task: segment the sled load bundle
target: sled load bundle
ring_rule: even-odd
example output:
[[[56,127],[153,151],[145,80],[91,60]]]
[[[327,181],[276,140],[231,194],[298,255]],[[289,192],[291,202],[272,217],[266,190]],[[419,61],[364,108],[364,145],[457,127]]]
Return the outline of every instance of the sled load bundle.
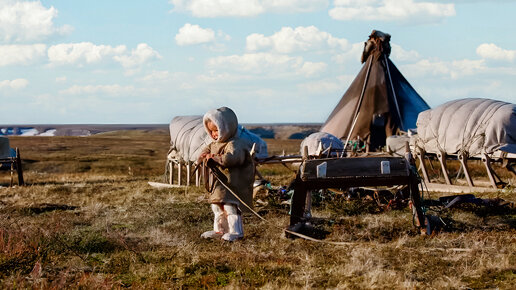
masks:
[[[420,113],[417,122],[417,135],[415,139],[416,146],[423,149],[428,153],[438,153],[443,152],[449,155],[466,154],[470,157],[481,157],[482,153],[491,154],[500,151],[516,154],[516,105],[500,101],[476,98],[477,99],[461,99],[448,102],[430,110]]]
[[[169,156],[187,162],[195,162],[199,156],[203,147],[207,145],[211,142],[211,138],[207,134],[203,125],[202,116],[175,116],[169,126],[171,141],[170,140],[171,148],[170,146]],[[255,143],[255,156],[258,158],[266,158],[268,155],[266,142],[258,136],[243,127],[240,124],[238,128],[238,133],[240,137],[248,141],[249,151]]]
[[[491,168],[491,161],[501,161],[508,170],[515,173],[512,165],[516,160],[516,104],[488,99],[476,98],[470,98],[451,101],[419,114],[417,122],[417,134],[410,139],[416,153],[422,163],[425,154],[436,155],[439,159],[447,184],[451,184],[445,165],[446,155],[456,158],[461,161],[465,176],[470,186],[474,185],[469,175],[466,163],[468,159],[479,159],[484,162],[493,188],[504,184]],[[426,169],[422,166],[424,177],[428,180]]]
[[[191,168],[196,162],[202,151],[202,149],[212,141],[206,132],[203,123],[203,116],[177,116],[172,119],[169,126],[170,136],[170,148],[167,157],[167,164],[165,174],[169,184],[173,184],[174,167],[177,165],[178,171],[178,185],[181,185],[182,167],[186,166],[186,185],[190,185]],[[249,151],[253,150],[254,156],[259,159],[268,157],[267,146],[266,142],[258,136],[238,124],[238,136],[247,141]],[[199,171],[194,169],[196,175],[195,177],[196,185],[199,185],[200,181]]]
[[[317,132],[309,135],[302,141],[300,146],[301,148],[300,155],[305,155],[303,151],[305,147],[307,148],[307,152],[306,152],[308,156],[314,156],[323,157],[321,156],[332,157],[337,156],[343,151],[344,145],[342,141],[338,138],[328,133],[322,132]]]

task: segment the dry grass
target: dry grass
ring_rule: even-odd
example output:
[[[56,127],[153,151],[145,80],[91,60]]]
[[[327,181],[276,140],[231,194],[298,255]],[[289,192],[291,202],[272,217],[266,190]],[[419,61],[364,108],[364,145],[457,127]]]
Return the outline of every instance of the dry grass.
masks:
[[[269,204],[257,208],[268,221],[263,222],[252,216],[245,216],[246,239],[233,243],[200,239],[199,234],[211,227],[212,213],[204,200],[205,194],[201,188],[173,189],[156,189],[147,185],[148,180],[160,181],[164,170],[164,157],[168,148],[168,136],[149,132],[87,137],[20,137],[11,139],[12,145],[21,148],[28,187],[0,188],[0,283],[3,288],[116,288],[123,287],[146,288],[255,288],[276,289],[305,288],[492,288],[511,289],[516,283],[516,215],[515,211],[491,212],[478,208],[463,208],[443,213],[451,222],[447,229],[434,237],[419,236],[412,225],[412,218],[409,209],[381,212],[368,200],[345,201],[341,196],[324,195],[326,201],[314,203],[314,226],[330,240],[351,242],[345,247],[284,238],[283,229],[288,225],[288,208],[280,204],[276,195],[264,198]],[[290,170],[281,166],[261,166],[260,171],[277,187],[288,184],[294,176]],[[300,141],[284,140],[267,140],[272,153],[296,153]],[[483,196],[504,198],[516,202],[515,191],[508,190]],[[1,172],[3,184],[8,181],[8,174]]]

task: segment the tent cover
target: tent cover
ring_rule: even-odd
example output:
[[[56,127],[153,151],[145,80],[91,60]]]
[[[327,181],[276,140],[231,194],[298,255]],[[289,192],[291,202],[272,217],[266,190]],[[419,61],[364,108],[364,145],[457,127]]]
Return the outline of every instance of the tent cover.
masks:
[[[417,134],[414,138],[415,145],[430,153],[444,152],[448,154],[456,154],[465,153],[472,157],[480,157],[483,152],[490,154],[498,150],[510,153],[516,153],[516,104],[488,99],[473,98],[450,101],[435,108],[420,113],[417,122]]]
[[[362,59],[363,67],[319,131],[330,133],[344,140],[369,140],[372,149],[385,145],[386,137],[396,134],[397,130],[407,131],[416,127],[417,116],[422,111],[429,109],[427,104],[404,77],[389,58],[390,52],[390,35],[382,32],[373,30],[364,48]]]
[[[171,147],[169,152],[169,156],[180,159],[184,161],[190,161],[195,162],[198,158],[201,152],[202,148],[212,142],[211,138],[207,134],[203,126],[202,116],[175,116],[170,123],[169,128],[171,140]],[[238,131],[240,138],[247,140],[249,151],[255,143],[255,147],[256,157],[261,158],[266,158],[268,155],[266,142],[258,136],[243,127],[239,124]]]

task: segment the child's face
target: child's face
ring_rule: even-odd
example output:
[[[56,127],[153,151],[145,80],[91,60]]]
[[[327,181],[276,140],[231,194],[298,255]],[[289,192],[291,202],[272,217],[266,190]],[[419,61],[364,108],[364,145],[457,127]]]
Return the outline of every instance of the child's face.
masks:
[[[212,121],[208,121],[207,124],[207,128],[209,129],[211,137],[215,140],[218,140],[219,134],[218,128]]]

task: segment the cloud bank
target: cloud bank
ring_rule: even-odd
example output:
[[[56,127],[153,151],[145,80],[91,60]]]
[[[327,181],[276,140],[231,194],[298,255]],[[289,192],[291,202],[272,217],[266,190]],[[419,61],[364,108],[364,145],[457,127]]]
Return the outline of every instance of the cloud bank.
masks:
[[[413,0],[334,0],[335,7],[329,10],[329,14],[333,19],[347,21],[353,20],[370,21],[391,21],[406,22],[429,23],[439,22],[448,17],[455,16],[456,13],[454,4],[449,4],[433,2],[417,2]]]
[[[320,30],[314,26],[310,26],[306,27],[300,27],[294,28],[288,27],[284,27],[279,31],[268,37],[262,34],[255,33],[250,35],[246,38],[246,47],[248,51],[269,50],[280,53],[288,53],[319,50],[334,49],[334,48],[342,50],[348,48],[348,41],[345,39],[341,39],[334,37],[329,33]]]
[[[326,8],[328,5],[328,0],[170,0],[169,2],[174,6],[173,11],[189,12],[195,17],[204,18],[227,17],[252,17],[269,12],[282,13],[308,12]]]
[[[27,1],[20,1],[0,0],[0,41],[7,43],[15,43],[39,41],[55,35],[65,34],[70,32],[74,29],[68,25],[58,27],[54,25],[53,21],[57,16],[58,12],[54,7],[46,8],[38,1],[29,2]]]

